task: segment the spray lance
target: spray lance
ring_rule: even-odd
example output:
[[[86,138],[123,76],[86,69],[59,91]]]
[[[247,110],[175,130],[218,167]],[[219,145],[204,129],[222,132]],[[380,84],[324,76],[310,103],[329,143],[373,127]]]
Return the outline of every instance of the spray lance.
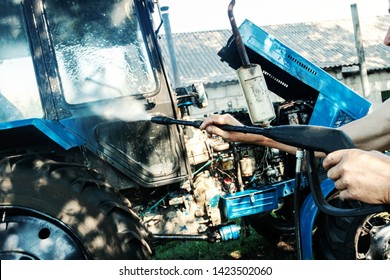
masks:
[[[244,126],[226,125],[217,125],[221,130],[229,131],[252,134],[259,134],[285,144],[304,149],[318,151],[328,153],[341,149],[349,148],[353,148],[354,146],[351,140],[343,131],[335,129],[309,125],[283,125],[271,127]],[[181,125],[199,128],[203,122],[200,120],[192,121],[176,119],[164,116],[153,116],[150,121],[157,124],[170,125]]]
[[[284,144],[290,145],[301,149],[306,150],[307,163],[309,163],[307,172],[310,189],[314,200],[318,208],[323,212],[330,215],[339,216],[356,216],[372,214],[389,210],[387,205],[364,205],[360,208],[346,209],[335,207],[329,204],[325,199],[322,192],[315,164],[315,159],[314,152],[317,151],[327,154],[340,149],[350,149],[355,147],[351,139],[343,131],[333,128],[309,125],[283,125],[272,127],[243,126],[227,125],[218,125],[219,128],[226,131],[231,131],[252,134],[262,135],[269,138]],[[151,116],[151,122],[164,125],[178,125],[191,126],[196,128],[200,127],[203,121],[199,120],[194,121],[180,120],[164,116]]]

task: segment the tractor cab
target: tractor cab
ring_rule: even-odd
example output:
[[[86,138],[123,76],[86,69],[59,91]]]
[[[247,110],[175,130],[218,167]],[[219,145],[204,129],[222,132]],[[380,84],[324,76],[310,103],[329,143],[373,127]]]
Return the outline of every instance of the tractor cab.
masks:
[[[151,14],[155,10],[153,1],[126,0],[116,1],[68,0],[31,0],[17,1],[7,0],[0,3],[0,47],[0,131],[3,147],[10,149],[18,148],[26,149],[26,144],[16,140],[33,134],[44,146],[52,143],[67,150],[81,146],[106,161],[110,157],[110,162],[124,174],[130,174],[137,183],[148,188],[182,180],[186,175],[185,161],[181,152],[181,137],[177,130],[148,123],[149,115],[156,112],[177,118],[176,100],[165,71],[159,52]],[[7,133],[12,128],[17,129],[18,133]],[[14,147],[15,143],[24,147]]]

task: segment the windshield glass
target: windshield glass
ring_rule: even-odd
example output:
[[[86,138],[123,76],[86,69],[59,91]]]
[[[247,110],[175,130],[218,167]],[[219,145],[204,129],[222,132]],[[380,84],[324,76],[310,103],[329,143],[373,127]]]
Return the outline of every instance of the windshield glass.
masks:
[[[4,122],[37,117],[42,117],[43,115],[37,83],[24,22],[22,8],[20,1],[10,0],[2,0],[0,3],[0,122]]]
[[[67,102],[73,104],[131,95],[150,94],[156,90],[156,82],[138,20],[133,0],[100,1],[90,0],[45,0],[45,9],[56,55],[63,91]]]

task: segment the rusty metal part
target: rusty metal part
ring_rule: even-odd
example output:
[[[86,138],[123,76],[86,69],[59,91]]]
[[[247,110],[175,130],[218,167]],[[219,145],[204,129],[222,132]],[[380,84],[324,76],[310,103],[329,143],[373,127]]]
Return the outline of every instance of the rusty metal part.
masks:
[[[228,14],[229,20],[231,24],[233,35],[235,39],[240,57],[243,65],[244,67],[250,65],[250,63],[245,47],[243,43],[242,38],[237,26],[233,12],[233,9],[235,4],[235,0],[232,0],[229,5],[228,8]]]

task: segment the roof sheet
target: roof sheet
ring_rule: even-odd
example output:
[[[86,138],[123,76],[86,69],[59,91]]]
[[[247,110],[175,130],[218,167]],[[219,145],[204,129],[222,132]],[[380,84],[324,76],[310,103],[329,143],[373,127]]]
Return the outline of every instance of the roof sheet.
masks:
[[[263,29],[300,54],[318,66],[325,69],[337,67],[348,67],[358,64],[354,35],[353,24],[351,19],[337,20],[316,22],[262,26]],[[237,81],[236,72],[225,63],[221,62],[217,52],[225,45],[232,34],[231,30],[214,30],[208,31],[172,34],[179,74],[182,85],[189,85],[195,82],[201,82],[209,84],[233,81]],[[384,69],[390,69],[390,47],[386,47],[383,43],[384,37],[390,25],[390,17],[386,16],[376,16],[378,17],[360,18],[360,26],[368,71],[374,71]],[[162,34],[160,42],[164,57],[169,61],[166,37]]]

